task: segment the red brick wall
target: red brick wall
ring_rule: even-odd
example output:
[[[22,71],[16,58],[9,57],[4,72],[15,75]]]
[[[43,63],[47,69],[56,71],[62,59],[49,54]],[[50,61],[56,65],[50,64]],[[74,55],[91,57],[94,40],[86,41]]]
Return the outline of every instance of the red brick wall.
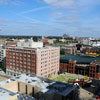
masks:
[[[73,73],[74,75],[75,71],[75,66],[76,62],[74,61],[69,61],[68,66],[68,71],[69,73]]]
[[[32,51],[30,50],[18,50],[16,49],[12,51],[10,48],[6,50],[6,65],[7,69],[13,70],[17,71],[18,69],[20,73],[20,71],[25,72],[23,71],[33,73],[35,74],[36,72],[36,64],[37,66],[36,61],[36,54],[30,52]],[[28,53],[29,51],[30,53]]]
[[[63,70],[67,70],[67,64],[61,63],[60,64],[60,68],[58,69]]]
[[[97,73],[96,72],[96,65],[94,64],[90,64],[89,69],[89,77],[91,77],[95,78]]]
[[[69,61],[69,63],[68,64],[60,63],[60,70],[64,70],[68,72],[69,73],[75,73],[75,66],[76,62],[74,61]]]

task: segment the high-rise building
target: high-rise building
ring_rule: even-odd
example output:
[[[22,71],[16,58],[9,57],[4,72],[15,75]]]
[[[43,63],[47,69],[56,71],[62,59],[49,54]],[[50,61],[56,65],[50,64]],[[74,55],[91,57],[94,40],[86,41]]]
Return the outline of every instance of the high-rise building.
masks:
[[[41,42],[34,42],[31,40],[27,40],[27,41],[19,43],[17,43],[17,46],[13,47],[10,46],[6,48],[6,70],[7,74],[12,75],[17,75],[23,73],[31,73],[35,74],[39,76],[47,77],[55,74],[59,71],[59,64],[60,52],[60,48],[58,47],[43,47],[43,43]]]

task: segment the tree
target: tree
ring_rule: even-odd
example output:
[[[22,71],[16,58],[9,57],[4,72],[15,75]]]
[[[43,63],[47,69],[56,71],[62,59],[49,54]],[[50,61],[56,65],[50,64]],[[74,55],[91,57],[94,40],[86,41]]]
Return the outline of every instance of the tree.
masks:
[[[65,55],[65,50],[60,50],[60,55]]]

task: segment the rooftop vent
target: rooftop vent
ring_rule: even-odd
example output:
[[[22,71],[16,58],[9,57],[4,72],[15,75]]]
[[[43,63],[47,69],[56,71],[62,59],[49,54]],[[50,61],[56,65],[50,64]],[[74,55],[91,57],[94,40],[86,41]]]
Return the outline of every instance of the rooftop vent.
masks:
[[[19,79],[21,77],[17,76],[16,79]]]
[[[28,81],[28,83],[31,83],[31,81]]]
[[[31,74],[30,73],[30,77],[35,77],[37,75]]]
[[[9,81],[6,81],[6,83],[9,83]]]
[[[15,81],[15,79],[10,79],[11,81]]]
[[[13,96],[12,92],[11,94],[10,92],[9,95]]]
[[[36,80],[32,80],[32,82],[36,82]]]

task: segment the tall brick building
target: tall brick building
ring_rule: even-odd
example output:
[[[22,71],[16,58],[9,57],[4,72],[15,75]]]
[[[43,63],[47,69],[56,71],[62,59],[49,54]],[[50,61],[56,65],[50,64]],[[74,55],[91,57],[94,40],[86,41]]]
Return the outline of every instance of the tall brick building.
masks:
[[[17,75],[23,73],[31,73],[35,74],[39,76],[47,77],[51,75],[56,74],[59,70],[59,64],[60,52],[60,48],[58,47],[41,47],[44,45],[41,43],[38,44],[38,42],[36,43],[31,40],[29,40],[24,42],[18,43],[16,47],[12,47],[10,46],[6,48],[6,70],[7,74],[12,75]],[[35,47],[36,44],[36,49]]]

